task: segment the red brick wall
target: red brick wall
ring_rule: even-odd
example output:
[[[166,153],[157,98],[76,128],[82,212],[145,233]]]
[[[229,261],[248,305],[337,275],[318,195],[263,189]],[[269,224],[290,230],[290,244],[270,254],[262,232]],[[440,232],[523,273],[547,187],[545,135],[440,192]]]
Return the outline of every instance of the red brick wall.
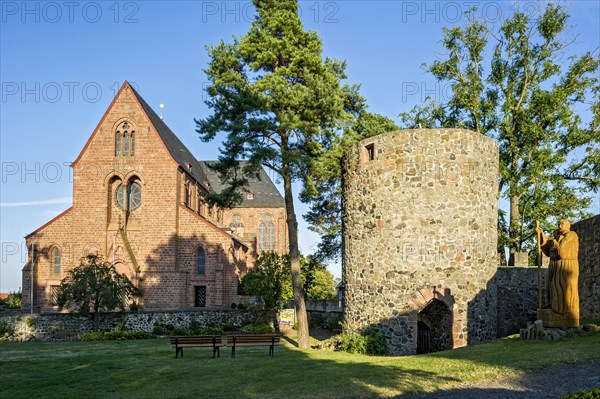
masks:
[[[173,160],[132,93],[125,85],[101,121],[73,166],[73,205],[71,210],[34,233],[38,255],[36,263],[34,304],[44,310],[53,309],[50,303],[50,287],[59,283],[69,270],[79,263],[81,257],[93,250],[109,261],[115,261],[118,270],[125,273],[145,291],[141,304],[147,309],[169,309],[191,307],[194,303],[194,287],[201,284],[207,287],[207,307],[226,306],[237,301],[238,276],[254,263],[258,220],[267,212],[273,217],[276,228],[276,249],[281,252],[286,251],[284,212],[282,208],[268,209],[244,208],[220,213],[222,221],[214,211],[210,222],[198,215],[197,184]],[[142,205],[128,214],[116,204],[115,195],[118,185],[134,180],[142,186]],[[115,156],[115,132],[123,121],[127,121],[135,132],[135,152],[133,156]],[[233,239],[214,224],[223,221],[227,226],[232,213],[241,214],[246,227],[243,239],[250,241],[248,248]],[[196,272],[196,248],[201,244],[207,251],[205,276],[198,276]],[[55,245],[62,250],[61,273],[55,275],[49,253]],[[192,180],[191,210],[183,205],[183,184],[186,178]],[[23,307],[29,307],[29,269],[23,269]],[[136,269],[120,231],[121,226],[126,229],[126,235],[138,264]],[[31,235],[27,241],[31,245]]]

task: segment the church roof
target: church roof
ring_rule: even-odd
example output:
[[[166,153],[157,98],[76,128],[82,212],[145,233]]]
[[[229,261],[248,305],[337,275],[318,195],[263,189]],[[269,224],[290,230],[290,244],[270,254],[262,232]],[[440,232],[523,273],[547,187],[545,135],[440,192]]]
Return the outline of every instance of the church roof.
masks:
[[[209,181],[203,171],[203,169],[199,162],[189,150],[156,113],[132,86],[130,86],[134,94],[137,98],[140,104],[174,160],[199,183],[209,190]]]
[[[284,200],[274,184],[261,166],[258,176],[251,176],[247,177],[248,181],[247,191],[253,194],[251,200],[244,192],[242,203],[235,206],[237,208],[241,207],[244,208],[261,207],[272,208],[285,206]],[[202,161],[204,168],[204,173],[208,178],[213,190],[218,192],[223,190],[226,185],[221,182],[218,172],[211,169],[208,165],[216,163],[218,161]],[[244,167],[247,161],[240,161],[240,168]]]
[[[218,173],[209,168],[208,164],[215,163],[218,161],[198,161],[181,141],[132,86],[130,86],[137,99],[174,160],[188,173],[198,182],[208,190],[219,192],[226,186],[221,181]],[[253,199],[248,199],[247,195],[243,195],[243,202],[235,207],[281,207],[285,206],[283,198],[262,167],[260,169],[258,177],[252,176],[248,178],[248,191],[253,194]],[[247,161],[241,161],[241,168]]]

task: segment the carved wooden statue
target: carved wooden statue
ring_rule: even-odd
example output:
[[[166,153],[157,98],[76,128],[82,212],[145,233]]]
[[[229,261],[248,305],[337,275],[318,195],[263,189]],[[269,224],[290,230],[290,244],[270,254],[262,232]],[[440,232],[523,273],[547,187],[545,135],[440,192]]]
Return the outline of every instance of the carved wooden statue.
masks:
[[[544,327],[574,327],[579,325],[579,305],[578,282],[579,269],[578,258],[579,242],[577,234],[570,230],[570,223],[566,220],[560,220],[558,229],[551,237],[547,237],[539,226],[536,229],[542,252],[550,259],[546,286],[547,308],[538,310],[538,318],[542,320]]]

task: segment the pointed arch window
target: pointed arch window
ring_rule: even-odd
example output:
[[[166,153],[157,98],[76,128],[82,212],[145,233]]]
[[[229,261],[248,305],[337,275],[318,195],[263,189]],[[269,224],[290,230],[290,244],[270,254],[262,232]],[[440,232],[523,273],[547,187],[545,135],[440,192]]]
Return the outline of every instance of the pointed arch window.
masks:
[[[119,127],[116,133],[115,138],[115,156],[134,156],[135,152],[135,131],[130,129],[131,127],[128,122],[123,122]]]
[[[52,255],[53,273],[56,274],[60,274],[61,272],[61,252],[59,248],[55,247],[52,251]]]
[[[116,156],[120,156],[121,154],[122,148],[121,150],[122,140],[122,133],[119,131],[117,131],[116,136],[115,150],[115,154]]]
[[[129,154],[129,133],[126,131],[124,131],[123,134],[123,156],[128,156]]]
[[[189,182],[186,182],[184,188],[184,204],[188,207],[192,206],[191,205],[191,190]]]
[[[267,214],[262,217],[259,227],[259,242],[258,244],[259,250],[274,250],[275,244],[275,227],[272,222],[273,218]]]
[[[205,275],[206,269],[206,255],[205,251],[203,247],[198,247],[196,254],[196,274],[199,275]]]
[[[235,232],[239,232],[244,229],[244,225],[241,221],[241,216],[238,214],[234,214],[231,218],[231,222],[229,226],[231,230]]]

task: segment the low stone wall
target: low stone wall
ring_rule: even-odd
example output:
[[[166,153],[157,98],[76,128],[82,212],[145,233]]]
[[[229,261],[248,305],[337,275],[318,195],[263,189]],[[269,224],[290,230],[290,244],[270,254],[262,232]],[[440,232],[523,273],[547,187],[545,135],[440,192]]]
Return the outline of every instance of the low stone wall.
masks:
[[[600,214],[593,217],[576,223],[572,225],[572,230],[578,234],[579,240],[579,285],[580,307],[580,319],[600,319]]]
[[[499,267],[493,279],[497,290],[497,322],[496,333],[498,337],[502,337],[519,332],[521,328],[525,328],[528,322],[532,322],[536,320],[536,313],[538,305],[538,272],[536,267]],[[545,286],[545,282],[547,273],[547,268],[542,268],[542,290]]]
[[[109,313],[101,315],[99,327],[100,331],[107,331],[121,330],[153,332],[154,324],[171,325],[177,328],[188,328],[193,320],[201,326],[210,326],[214,325],[221,326],[228,324],[238,327],[255,321],[252,312],[241,310],[214,311],[207,310],[203,311],[142,312],[122,313]],[[12,332],[12,337],[16,340],[38,340],[42,341],[65,340],[77,340],[80,333],[93,332],[92,322],[89,317],[60,313],[41,314],[0,315],[0,326],[4,326]]]
[[[334,299],[336,300],[310,300],[306,301],[306,305],[307,311],[331,312],[343,312],[341,300]]]

